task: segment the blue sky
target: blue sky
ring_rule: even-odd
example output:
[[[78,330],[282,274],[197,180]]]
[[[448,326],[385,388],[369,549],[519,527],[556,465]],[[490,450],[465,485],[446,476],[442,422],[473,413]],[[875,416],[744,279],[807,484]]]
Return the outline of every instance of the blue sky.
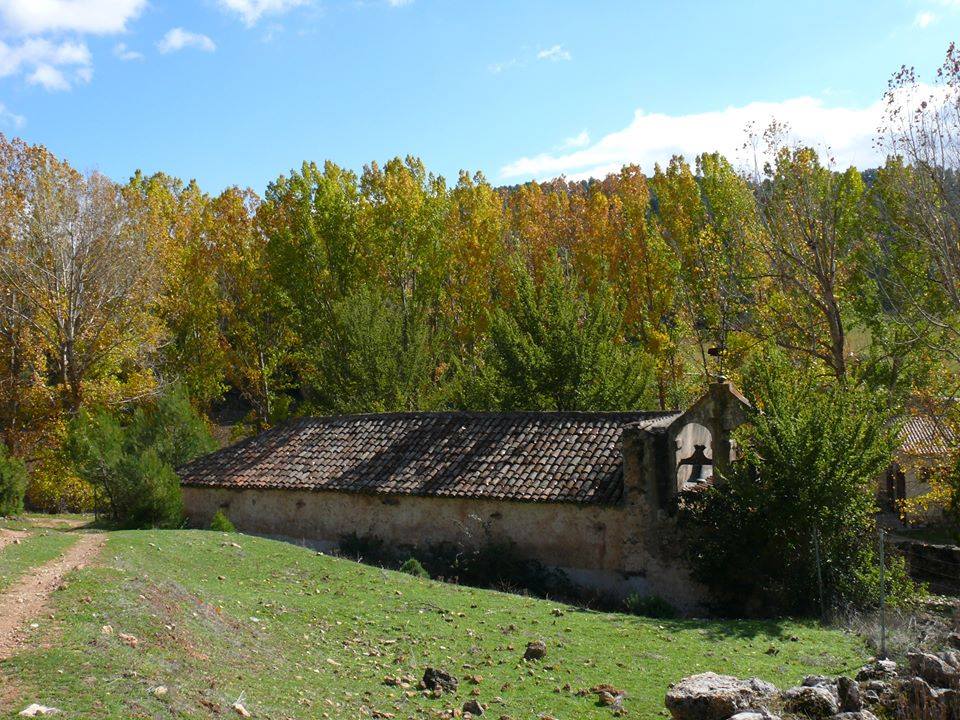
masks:
[[[960,0],[875,0],[871,2],[661,2],[597,0],[111,0],[0,0],[0,130],[46,146],[83,170],[99,170],[121,181],[138,168],[197,179],[208,191],[239,183],[261,192],[270,180],[305,161],[330,159],[358,171],[366,162],[407,154],[420,155],[431,169],[455,180],[458,169],[481,170],[496,184],[565,174],[572,177],[599,176],[625,162],[640,162],[645,169],[677,152],[736,151],[747,120],[787,119],[802,139],[830,145],[840,164],[870,165],[877,160],[870,142],[887,78],[903,62],[931,78],[951,39],[960,39]]]

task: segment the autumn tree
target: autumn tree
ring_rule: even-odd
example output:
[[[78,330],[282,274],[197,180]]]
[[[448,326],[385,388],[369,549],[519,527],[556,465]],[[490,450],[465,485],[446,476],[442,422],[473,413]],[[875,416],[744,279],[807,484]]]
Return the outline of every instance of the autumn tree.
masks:
[[[851,298],[860,268],[858,257],[867,236],[868,211],[865,185],[859,172],[853,167],[839,173],[823,163],[815,150],[808,147],[791,147],[780,142],[775,133],[768,133],[772,158],[757,181],[760,213],[764,226],[761,243],[774,288],[761,309],[766,323],[764,334],[785,349],[820,361],[842,382],[848,374],[848,323],[852,317]]]
[[[960,203],[960,178],[957,173],[960,163],[960,49],[952,42],[931,86],[923,84],[913,68],[903,67],[892,77],[885,98],[886,111],[879,138],[881,144],[894,158],[888,164],[888,192],[884,198],[891,229],[916,250],[914,261],[889,278],[888,285],[895,290],[889,294],[889,302],[907,320],[920,320],[922,325],[936,330],[925,338],[934,341],[938,352],[949,354],[955,361],[960,359]]]
[[[443,253],[447,267],[441,312],[450,328],[453,338],[469,351],[487,330],[486,316],[495,296],[505,291],[509,280],[506,259],[507,218],[502,197],[479,172],[473,176],[462,171],[457,184],[450,192]]]
[[[149,312],[156,290],[155,258],[144,235],[138,231],[137,204],[117,185],[98,172],[84,176],[40,147],[21,147],[18,156],[24,167],[19,176],[19,201],[7,215],[0,256],[0,281],[5,289],[1,298],[5,314],[22,318],[43,347],[65,408],[72,413],[80,408],[88,380],[115,378],[122,367],[130,385],[139,377],[146,386],[151,380],[143,374],[143,362],[156,343],[156,326]],[[114,394],[106,385],[101,388],[109,394]]]
[[[682,157],[674,157],[665,169],[657,168],[652,184],[657,196],[657,225],[678,263],[677,291],[685,320],[684,328],[696,341],[704,381],[708,381],[713,371],[723,371],[723,357],[729,348],[732,333],[747,331],[750,320],[750,312],[757,299],[763,267],[759,242],[761,230],[754,195],[748,184],[723,156],[715,153],[698,156],[695,173]],[[720,363],[712,363],[708,355],[712,347],[721,356]]]
[[[164,336],[160,351],[158,373],[165,383],[178,382],[186,388],[190,396],[200,406],[207,409],[225,392],[226,365],[221,332],[221,298],[217,281],[218,269],[222,262],[221,249],[209,236],[219,228],[212,223],[209,210],[210,199],[194,180],[187,184],[161,173],[147,177],[138,172],[129,182],[128,190],[143,209],[138,216],[142,230],[156,250],[159,272],[159,289],[155,312],[164,327]]]
[[[0,279],[0,434],[0,441],[14,454],[18,453],[29,437],[36,436],[52,409],[43,381],[46,370],[46,359],[37,338],[31,315],[33,310],[23,293]],[[35,150],[19,140],[8,141],[0,135],[0,224],[2,231],[0,238],[0,253],[12,246],[9,240],[18,215],[22,210],[29,169],[28,158]]]

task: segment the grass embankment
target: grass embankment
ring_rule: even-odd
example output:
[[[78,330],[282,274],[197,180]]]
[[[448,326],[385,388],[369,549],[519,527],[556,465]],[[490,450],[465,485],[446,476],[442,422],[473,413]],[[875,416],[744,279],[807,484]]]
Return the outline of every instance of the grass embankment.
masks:
[[[43,530],[18,538],[19,543],[11,542],[0,549],[0,592],[17,579],[25,575],[32,569],[54,559],[64,551],[75,539],[64,533]]]
[[[578,695],[576,691],[607,682],[627,691],[626,715],[643,719],[665,714],[662,700],[668,684],[690,673],[709,670],[744,676],[757,675],[781,685],[795,683],[806,673],[842,673],[860,664],[866,649],[856,638],[803,622],[666,621],[579,610],[536,599],[426,581],[317,554],[295,546],[247,536],[197,531],[112,532],[98,563],[74,573],[66,587],[53,594],[55,619],[39,618],[43,647],[27,649],[0,666],[0,682],[16,683],[17,701],[0,706],[0,717],[12,717],[30,701],[60,707],[64,717],[105,718],[209,717],[234,714],[230,707],[238,698],[256,718],[434,717],[474,696],[489,706],[487,716],[530,719],[546,713],[561,720],[612,717],[593,694]],[[425,697],[414,689],[426,665],[447,669],[462,680],[457,696]],[[549,652],[542,662],[521,660],[527,641],[544,639]],[[389,679],[410,677],[411,687],[392,686]]]

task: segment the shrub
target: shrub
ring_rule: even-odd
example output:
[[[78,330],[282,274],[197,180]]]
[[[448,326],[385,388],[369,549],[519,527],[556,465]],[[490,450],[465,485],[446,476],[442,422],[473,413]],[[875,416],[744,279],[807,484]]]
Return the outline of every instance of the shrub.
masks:
[[[341,537],[338,547],[340,554],[346,557],[374,564],[392,564],[395,560],[392,554],[386,548],[384,541],[376,535],[359,535],[354,531]]]
[[[399,569],[400,571],[413,576],[421,578],[430,579],[430,574],[423,566],[420,561],[415,558],[411,557],[402,564]]]
[[[25,505],[32,510],[48,513],[71,513],[90,512],[95,510],[94,491],[91,485],[77,476],[69,463],[57,463],[50,467],[33,467],[30,474],[25,497]],[[60,472],[50,471],[61,468]]]
[[[211,520],[210,529],[215,531],[231,533],[236,532],[236,528],[226,515],[222,510],[218,510]]]
[[[635,593],[627,597],[624,603],[625,610],[631,614],[658,619],[672,619],[678,616],[677,610],[668,602],[659,596],[653,595],[642,595]]]
[[[87,482],[78,476],[68,455],[64,450],[67,433],[67,424],[58,422],[45,434],[41,446],[35,450],[29,473],[25,501],[25,507],[32,510],[50,513],[78,512],[90,512],[95,510],[94,488]]]
[[[464,527],[464,537],[459,543],[443,542],[430,545],[420,551],[419,556],[432,577],[442,577],[451,581],[471,586],[510,590],[523,590],[542,597],[576,598],[580,592],[563,571],[548,567],[536,560],[521,557],[514,542],[498,540],[492,536],[489,522],[483,522],[474,517],[474,523]]]
[[[78,475],[95,487],[110,520],[120,527],[167,527],[180,525],[183,515],[182,497],[175,468],[197,455],[213,448],[214,443],[205,426],[184,395],[176,392],[161,397],[153,404],[141,407],[125,417],[102,410],[81,412],[70,424],[67,448]]]
[[[7,454],[6,446],[0,443],[0,516],[7,515],[15,515],[23,512],[23,503],[27,480],[26,469],[22,461]]]
[[[890,464],[895,437],[882,400],[861,389],[839,386],[824,387],[810,372],[799,372],[769,356],[763,366],[754,370],[747,388],[755,407],[762,409],[742,438],[744,456],[715,487],[683,494],[680,511],[695,578],[708,587],[719,611],[735,614],[815,613],[820,607],[819,581],[822,577],[824,605],[869,607],[878,596],[879,574],[876,570],[875,478]],[[890,588],[910,595],[916,588],[905,577],[902,564],[889,564]]]
[[[338,548],[341,555],[370,564],[392,567],[423,577],[432,577],[455,583],[479,587],[527,591],[538,596],[572,598],[577,597],[579,590],[562,571],[550,568],[535,560],[522,558],[513,543],[497,542],[490,537],[489,528],[481,523],[482,535],[476,535],[468,531],[462,542],[441,542],[419,547],[404,546],[398,549],[388,545],[377,535],[359,535],[354,532],[341,536]]]

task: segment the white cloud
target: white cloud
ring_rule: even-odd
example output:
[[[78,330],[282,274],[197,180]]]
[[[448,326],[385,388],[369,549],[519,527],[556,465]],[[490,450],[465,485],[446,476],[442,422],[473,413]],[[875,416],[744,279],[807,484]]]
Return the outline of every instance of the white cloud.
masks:
[[[238,14],[247,26],[251,27],[257,23],[263,15],[276,15],[284,13],[296,7],[308,4],[312,0],[218,0],[221,7],[228,11]]]
[[[546,179],[564,174],[573,179],[604,176],[621,168],[624,164],[635,163],[650,171],[655,163],[665,164],[673,154],[682,154],[690,159],[702,152],[720,151],[734,162],[740,157],[749,123],[762,130],[773,118],[789,124],[794,139],[829,149],[838,166],[856,165],[866,168],[883,160],[873,145],[873,141],[885,104],[879,101],[865,108],[826,107],[820,98],[800,97],[779,102],[755,102],[742,106],[685,115],[673,115],[636,110],[632,122],[626,127],[569,152],[557,151],[519,158],[501,168],[500,177]]]
[[[412,4],[413,0],[387,0],[388,4],[392,7],[401,7],[407,5]]]
[[[561,149],[567,149],[583,147],[589,145],[590,141],[590,136],[587,130],[584,130],[576,135],[565,139],[561,146]]]
[[[71,32],[97,34],[110,34],[124,32],[127,23],[139,16],[147,4],[147,0],[0,0],[0,24],[6,31],[24,35],[31,35],[50,32]]]
[[[571,53],[565,49],[564,49],[562,45],[557,44],[547,49],[541,49],[537,54],[537,60],[546,60],[555,62],[560,61],[570,61],[572,57]]]
[[[203,34],[191,32],[179,27],[177,27],[168,31],[164,37],[156,44],[161,53],[165,53],[176,52],[186,48],[195,48],[207,52],[212,52],[216,49],[216,45],[211,38]]]
[[[142,53],[131,49],[124,43],[120,41],[114,48],[113,52],[116,57],[123,61],[127,61],[142,60],[144,57]]]
[[[88,82],[92,76],[92,62],[89,50],[84,43],[73,41],[55,43],[43,38],[29,38],[16,45],[10,45],[0,40],[0,77],[7,77],[24,73],[28,83],[41,86],[50,91],[61,91],[69,89],[73,81]]]
[[[66,78],[61,71],[47,64],[41,64],[27,77],[27,81],[31,84],[37,84],[42,86],[49,91],[60,91],[69,89],[70,85]]]
[[[493,63],[488,66],[489,71],[494,74],[498,74],[518,65],[518,61],[515,57],[506,61]]]
[[[929,11],[921,11],[915,17],[914,22],[914,26],[922,29],[927,27],[936,21],[937,18],[935,14]]]
[[[26,123],[26,119],[22,116],[12,112],[2,103],[0,103],[0,125],[11,126],[15,128],[20,128]]]

